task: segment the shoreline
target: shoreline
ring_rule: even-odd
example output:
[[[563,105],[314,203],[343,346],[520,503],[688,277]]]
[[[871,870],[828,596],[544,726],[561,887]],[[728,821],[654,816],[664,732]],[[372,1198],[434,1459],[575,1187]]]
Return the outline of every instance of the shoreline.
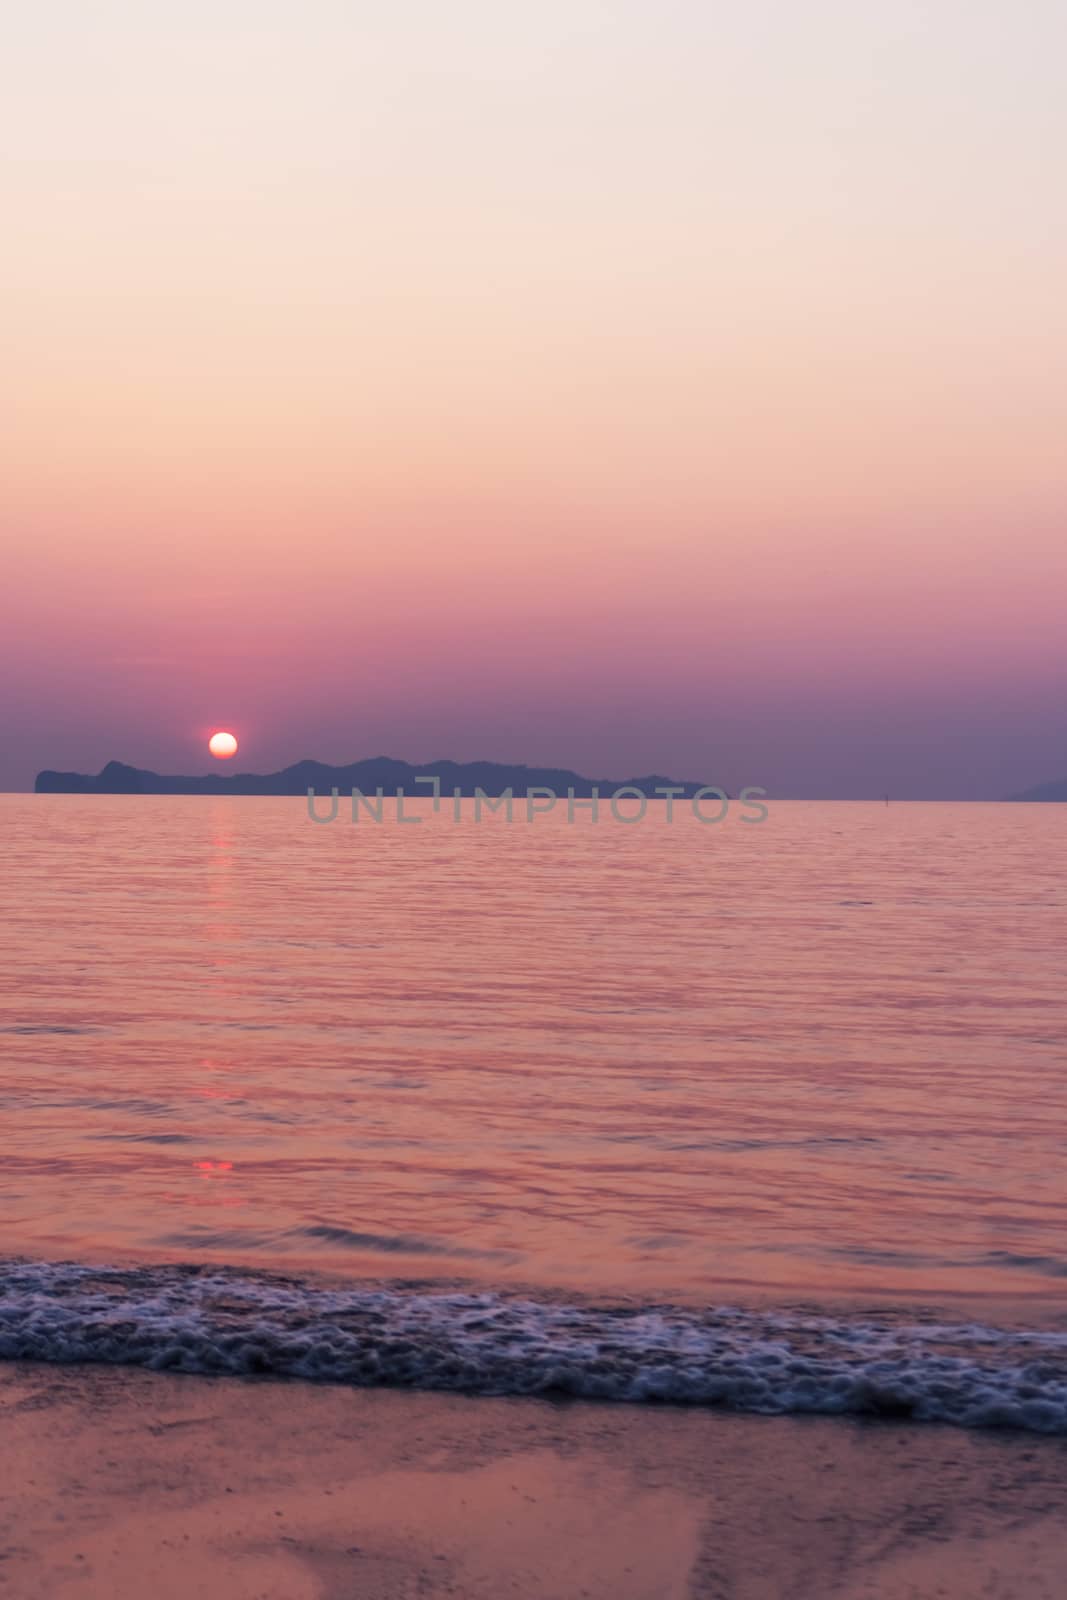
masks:
[[[1064,1333],[895,1317],[885,1310],[872,1317],[828,1317],[795,1310],[760,1312],[728,1307],[690,1308],[652,1304],[608,1305],[564,1299],[525,1299],[491,1291],[440,1293],[404,1280],[332,1290],[280,1277],[201,1267],[91,1268],[70,1263],[4,1262],[0,1359],[108,1366],[209,1377],[257,1377],[435,1393],[672,1404],[764,1416],[855,1416],[929,1425],[1020,1429],[1040,1435],[1067,1436],[1067,1352]]]
[[[228,1600],[414,1600],[414,1596],[567,1600],[823,1600],[904,1600],[917,1594],[951,1600],[1053,1600],[1061,1593],[1067,1538],[1060,1511],[1067,1496],[1067,1439],[820,1417],[760,1417],[666,1407],[478,1397],[223,1377],[180,1376],[135,1369],[0,1362],[0,1450],[16,1467],[0,1512],[0,1595],[125,1600],[151,1590],[155,1600],[226,1594]]]

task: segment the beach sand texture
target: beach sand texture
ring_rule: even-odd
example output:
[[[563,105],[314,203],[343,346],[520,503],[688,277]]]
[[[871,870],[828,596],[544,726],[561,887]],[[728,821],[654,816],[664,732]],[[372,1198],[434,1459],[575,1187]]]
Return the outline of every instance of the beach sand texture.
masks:
[[[264,1381],[191,1379],[134,1370],[11,1363],[0,1368],[0,1456],[5,1484],[0,1515],[0,1596],[46,1600],[215,1600],[410,1600],[447,1595],[465,1600],[824,1600],[1061,1600],[1067,1568],[1067,1443],[1028,1435],[812,1418],[750,1418],[697,1410],[461,1397]]]

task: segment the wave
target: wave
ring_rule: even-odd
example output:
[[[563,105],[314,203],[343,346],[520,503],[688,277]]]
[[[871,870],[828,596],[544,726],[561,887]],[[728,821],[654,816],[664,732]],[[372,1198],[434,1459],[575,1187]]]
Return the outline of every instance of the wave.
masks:
[[[1067,1434],[1067,1334],[910,1320],[892,1314],[818,1315],[796,1310],[760,1311],[727,1306],[700,1309],[671,1305],[607,1304],[491,1291],[459,1291],[403,1282],[335,1289],[266,1273],[192,1265],[117,1268],[17,1260],[0,1263],[0,1357],[69,1363],[98,1362],[208,1375],[269,1375],[366,1386],[385,1385],[502,1396],[570,1396],[601,1400],[711,1406],[762,1414],[806,1413],[889,1417],[979,1427],[1010,1427],[1051,1434]]]

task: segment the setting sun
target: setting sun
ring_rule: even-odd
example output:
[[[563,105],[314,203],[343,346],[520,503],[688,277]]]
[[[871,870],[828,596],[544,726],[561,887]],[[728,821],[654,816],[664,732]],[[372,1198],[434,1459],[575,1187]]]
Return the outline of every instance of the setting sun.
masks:
[[[237,752],[238,742],[235,736],[227,731],[218,731],[211,736],[208,743],[208,747],[211,754],[218,759],[229,759]]]

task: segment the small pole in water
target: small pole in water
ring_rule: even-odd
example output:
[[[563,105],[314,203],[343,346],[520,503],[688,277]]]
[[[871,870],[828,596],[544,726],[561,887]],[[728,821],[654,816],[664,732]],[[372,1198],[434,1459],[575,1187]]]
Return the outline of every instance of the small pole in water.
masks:
[[[887,807],[889,803],[889,795],[890,794],[886,793],[884,799],[885,797],[885,803]]]

